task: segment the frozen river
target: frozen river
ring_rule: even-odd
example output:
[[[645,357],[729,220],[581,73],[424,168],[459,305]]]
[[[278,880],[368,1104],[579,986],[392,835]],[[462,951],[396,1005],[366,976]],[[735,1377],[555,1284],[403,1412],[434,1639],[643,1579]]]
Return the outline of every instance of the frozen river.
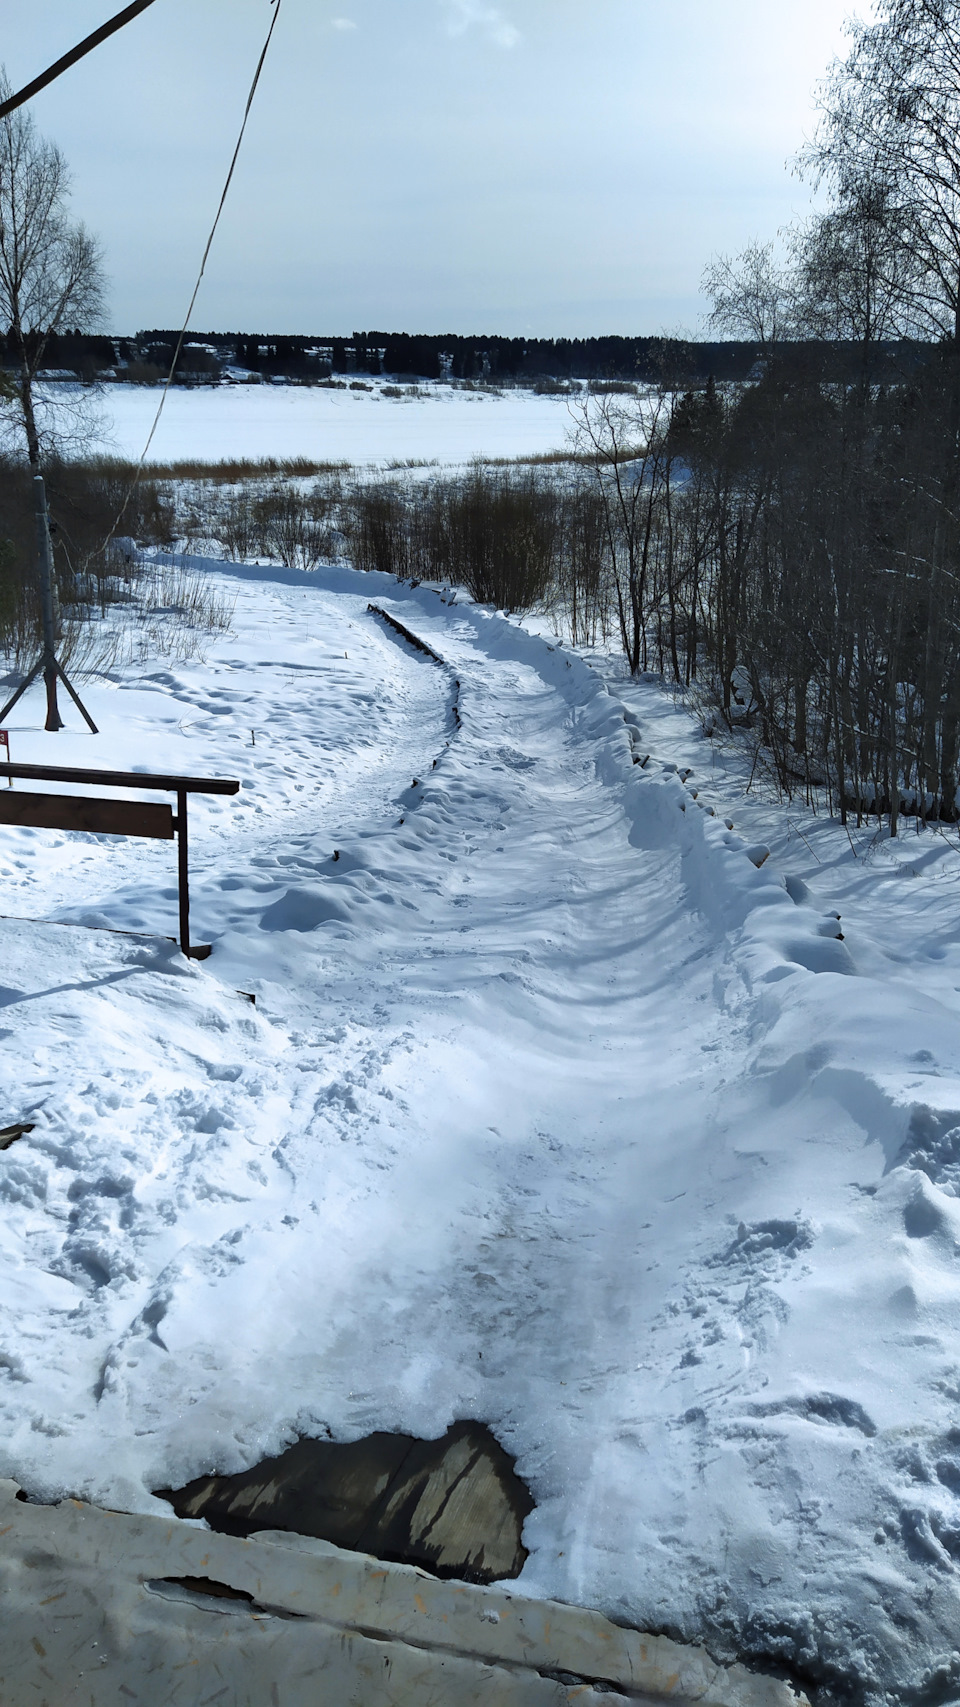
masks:
[[[561,449],[572,426],[567,399],[522,392],[491,393],[459,391],[445,385],[419,389],[416,395],[386,396],[379,387],[368,392],[280,385],[239,385],[171,390],[150,453],[151,460],[262,458],[292,458],[380,465],[412,459],[457,464],[478,457],[521,457]],[[143,450],[160,397],[158,389],[109,384],[99,400],[101,423],[95,446],[102,451],[136,460]]]

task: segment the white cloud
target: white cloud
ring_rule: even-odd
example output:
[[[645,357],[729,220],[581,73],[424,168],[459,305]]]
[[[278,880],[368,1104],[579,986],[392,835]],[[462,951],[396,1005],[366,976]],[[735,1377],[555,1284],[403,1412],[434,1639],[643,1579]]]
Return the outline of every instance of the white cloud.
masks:
[[[486,4],[484,0],[445,0],[449,16],[449,29],[452,34],[458,35],[477,25],[498,45],[505,48],[512,48],[521,40],[520,31],[503,16],[499,8]]]
[[[356,30],[358,26],[354,21],[347,18],[339,17],[331,19],[331,27],[336,30],[341,31],[351,31]]]

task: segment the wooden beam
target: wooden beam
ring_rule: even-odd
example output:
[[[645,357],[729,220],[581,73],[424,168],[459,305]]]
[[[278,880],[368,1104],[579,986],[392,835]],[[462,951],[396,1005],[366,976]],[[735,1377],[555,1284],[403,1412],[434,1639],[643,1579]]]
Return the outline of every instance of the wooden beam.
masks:
[[[2,791],[0,795],[0,825],[8,825],[173,840],[175,831],[175,822],[171,805],[121,801],[103,798]]]
[[[234,796],[240,789],[240,781],[137,772],[126,772],[40,765],[7,763],[0,765],[0,777],[26,780],[51,781],[135,788],[148,790],[196,792]]]

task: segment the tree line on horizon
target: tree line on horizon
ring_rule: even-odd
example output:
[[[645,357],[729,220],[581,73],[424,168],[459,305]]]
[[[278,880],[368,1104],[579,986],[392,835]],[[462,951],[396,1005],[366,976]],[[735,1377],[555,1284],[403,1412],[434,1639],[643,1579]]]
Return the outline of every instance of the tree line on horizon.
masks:
[[[451,379],[484,383],[603,382],[650,385],[666,381],[676,387],[744,382],[769,352],[770,344],[757,337],[692,340],[662,337],[605,337],[555,340],[369,333],[354,333],[352,339],[207,332],[190,334],[179,356],[175,378],[183,384],[217,382],[228,369],[297,382],[321,381],[336,376],[397,378],[410,381]],[[76,329],[49,333],[43,341],[43,371],[70,374],[85,384],[107,377],[151,384],[167,379],[180,334],[168,329],[145,330],[130,339]],[[776,341],[782,361],[837,380],[858,369],[863,349],[855,339],[798,337]],[[932,357],[930,340],[900,338],[874,341],[869,357],[875,382],[894,381],[905,369],[922,365]],[[21,356],[16,333],[0,334],[0,367],[16,372]]]

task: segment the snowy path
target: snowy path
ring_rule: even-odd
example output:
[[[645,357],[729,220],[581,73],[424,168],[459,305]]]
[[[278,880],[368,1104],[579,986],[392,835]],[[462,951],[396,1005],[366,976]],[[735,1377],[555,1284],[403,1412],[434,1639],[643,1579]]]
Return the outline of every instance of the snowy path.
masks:
[[[956,993],[891,982],[853,931],[840,943],[825,903],[795,905],[771,863],[760,871],[668,770],[634,767],[622,709],[583,662],[489,615],[372,577],[238,573],[236,630],[208,659],[96,690],[100,760],[241,776],[238,810],[213,803],[197,821],[195,912],[217,953],[199,968],[158,942],[7,921],[3,941],[4,1119],[37,1118],[37,1132],[1,1158],[0,1468],[43,1497],[70,1491],[133,1510],[161,1509],[148,1490],[250,1465],[303,1431],[353,1438],[379,1427],[436,1436],[457,1416],[490,1422],[536,1495],[522,1589],[594,1605],[625,1621],[708,1641],[718,1655],[778,1657],[806,1678],[896,1694],[946,1654],[926,1700],[950,1698],[960,1543],[959,1207],[949,1192],[960,1106]],[[3,866],[20,912],[149,930],[170,929],[169,851],[21,834]],[[450,670],[418,656],[365,609],[373,597],[431,642]],[[44,739],[14,725],[15,757],[39,754]],[[84,763],[93,744],[76,734],[58,751]],[[453,675],[461,682],[462,730],[450,718]]]

